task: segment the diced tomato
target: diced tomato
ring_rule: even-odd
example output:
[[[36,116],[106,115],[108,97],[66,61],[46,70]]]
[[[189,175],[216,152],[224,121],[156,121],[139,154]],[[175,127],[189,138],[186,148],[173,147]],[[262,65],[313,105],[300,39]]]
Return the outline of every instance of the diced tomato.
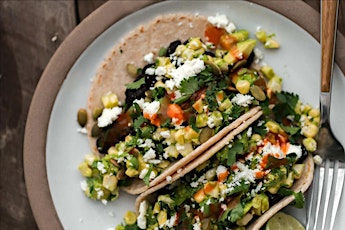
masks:
[[[151,124],[152,124],[158,127],[159,125],[160,127],[161,121],[158,115],[156,114],[151,115],[151,114],[144,113],[143,115],[145,116],[143,117],[149,120],[150,120]]]
[[[258,171],[255,173],[255,177],[258,179],[262,179],[265,175],[265,172],[263,171]]]
[[[227,178],[229,174],[229,172],[227,171],[223,171],[225,172],[220,173],[216,176],[218,176],[218,181],[220,182],[224,182]]]
[[[184,112],[181,107],[177,104],[169,104],[167,110],[167,115],[172,119],[174,119],[176,124],[178,125],[182,124],[185,118],[184,116]]]
[[[260,163],[261,168],[263,168],[263,170],[266,166],[268,162],[268,156],[270,155],[264,155]]]
[[[225,34],[221,36],[219,40],[219,43],[223,49],[228,50],[230,50],[234,48],[236,43],[236,39],[232,36],[228,34]]]
[[[199,191],[195,193],[193,197],[194,199],[197,203],[201,203],[204,199],[206,195],[205,196],[204,189],[200,189]]]
[[[212,26],[207,26],[205,30],[205,36],[208,41],[216,45],[217,46],[222,35],[223,35],[227,32],[223,29]]]

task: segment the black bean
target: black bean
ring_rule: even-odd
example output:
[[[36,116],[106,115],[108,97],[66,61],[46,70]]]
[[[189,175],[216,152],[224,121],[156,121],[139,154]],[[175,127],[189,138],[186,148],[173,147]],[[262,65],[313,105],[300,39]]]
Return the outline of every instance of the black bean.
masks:
[[[215,57],[215,54],[213,52],[209,51],[205,51],[205,53],[203,53],[212,57]]]
[[[168,57],[175,52],[175,51],[178,46],[182,44],[180,40],[176,40],[176,41],[171,42],[168,48],[166,53],[166,57]]]

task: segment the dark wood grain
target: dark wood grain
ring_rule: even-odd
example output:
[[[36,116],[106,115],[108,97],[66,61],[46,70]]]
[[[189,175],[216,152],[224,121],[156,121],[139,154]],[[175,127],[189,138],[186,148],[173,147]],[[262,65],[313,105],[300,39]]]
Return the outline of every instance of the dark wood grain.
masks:
[[[76,25],[85,18],[107,0],[61,0],[57,1],[33,0],[20,1],[10,0],[0,0],[0,7],[0,160],[0,229],[4,230],[11,229],[38,229],[33,217],[28,200],[25,185],[22,158],[22,153],[25,124],[28,111],[33,94],[41,75],[49,60],[59,46]],[[340,0],[338,20],[338,29],[345,35],[345,1]],[[319,12],[320,0],[302,0]]]
[[[26,118],[33,93],[42,73],[50,58],[61,43],[76,25],[75,10],[75,6],[73,1],[0,1],[0,42],[1,46],[0,51],[0,72],[1,76],[0,81],[0,134],[1,140],[0,144],[1,158],[0,164],[1,176],[1,185],[0,189],[1,199],[1,219],[0,229],[4,230],[9,229],[36,229],[37,227],[28,202],[24,180],[22,156],[23,141]]]

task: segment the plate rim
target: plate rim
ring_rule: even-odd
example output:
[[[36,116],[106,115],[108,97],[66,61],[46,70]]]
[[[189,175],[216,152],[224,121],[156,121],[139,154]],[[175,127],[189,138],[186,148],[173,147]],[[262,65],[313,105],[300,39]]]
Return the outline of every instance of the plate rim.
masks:
[[[48,229],[52,227],[59,229],[63,228],[56,211],[51,196],[48,183],[46,167],[46,140],[50,116],[57,95],[68,73],[73,65],[88,46],[100,35],[113,24],[124,17],[140,9],[156,3],[160,0],[132,1],[108,1],[92,13],[77,26],[72,31],[62,43],[50,60],[43,73],[37,86],[31,102],[26,124],[24,137],[23,156],[25,183],[31,208],[38,227],[41,229]],[[288,18],[297,24],[318,41],[319,31],[320,33],[319,22],[320,14],[303,1],[291,2],[284,1],[284,8],[281,2],[277,1],[251,0],[252,2],[272,10]],[[345,39],[343,35],[338,32],[337,39],[337,50],[339,54],[345,51]],[[344,74],[345,71],[345,57],[336,57],[338,65]],[[119,4],[126,4],[126,10],[119,12]],[[302,20],[308,15],[309,21]],[[303,12],[304,16],[300,13]]]

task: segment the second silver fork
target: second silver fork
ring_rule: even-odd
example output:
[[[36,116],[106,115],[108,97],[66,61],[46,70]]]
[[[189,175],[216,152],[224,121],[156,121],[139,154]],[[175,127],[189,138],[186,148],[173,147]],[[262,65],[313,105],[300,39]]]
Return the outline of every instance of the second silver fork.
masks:
[[[334,49],[336,30],[338,4],[338,0],[321,0],[321,46],[322,50],[321,61],[321,82],[320,103],[321,117],[319,133],[317,137],[318,147],[317,153],[322,157],[323,161],[322,165],[315,167],[314,177],[309,200],[306,230],[332,230],[342,192],[344,186],[345,172],[344,166],[345,156],[344,148],[342,146],[334,136],[331,130],[329,119],[331,100],[331,85],[334,57]]]

